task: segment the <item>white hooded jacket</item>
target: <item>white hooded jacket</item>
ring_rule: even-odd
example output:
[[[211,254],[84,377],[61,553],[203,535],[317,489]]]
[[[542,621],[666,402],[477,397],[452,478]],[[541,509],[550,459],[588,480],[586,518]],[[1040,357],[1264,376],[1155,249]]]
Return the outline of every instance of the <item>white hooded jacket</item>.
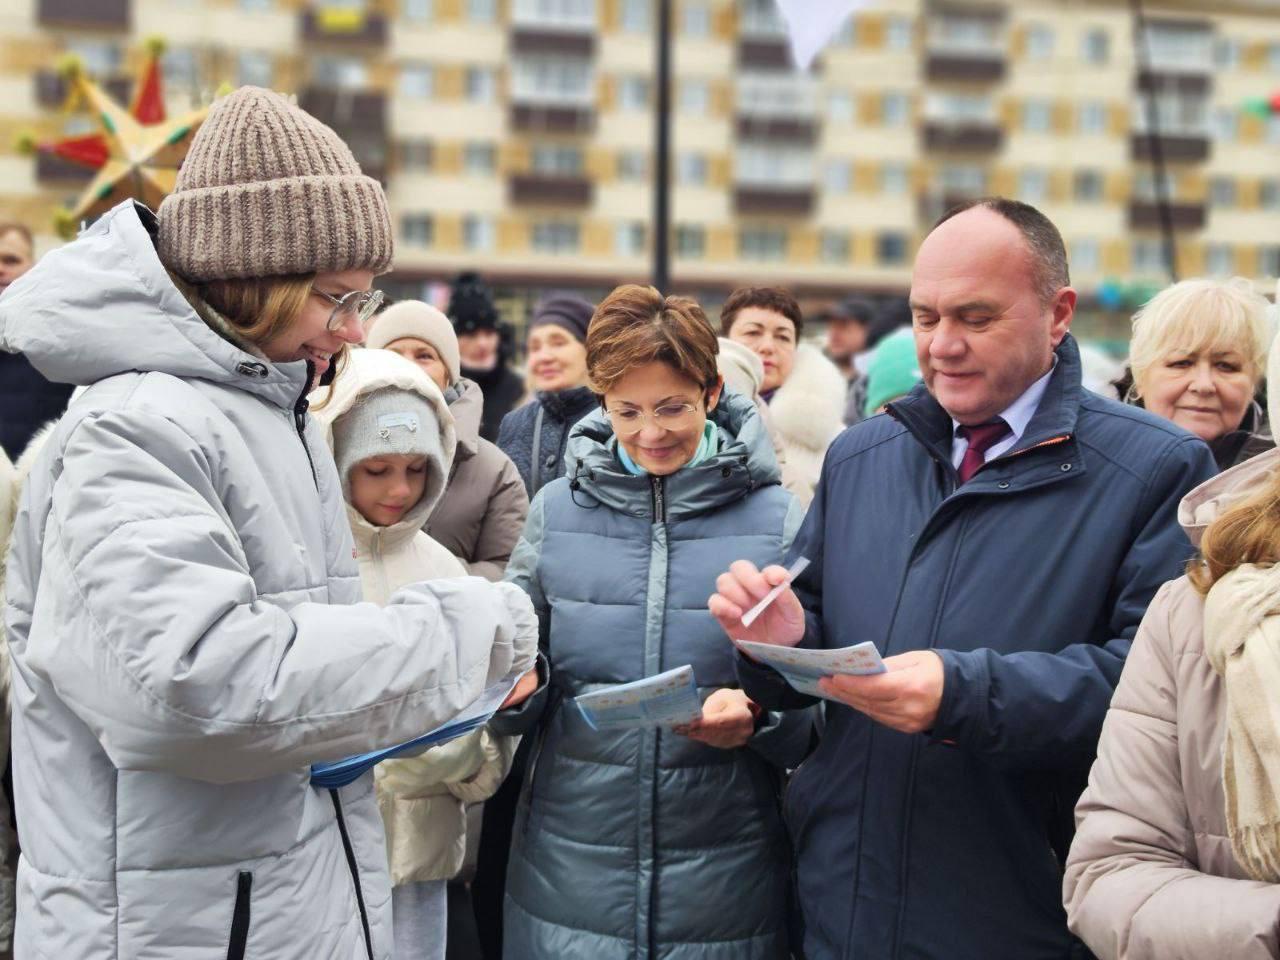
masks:
[[[12,657],[14,782],[22,838],[15,954],[27,960],[267,957],[277,960],[387,958],[391,955],[390,884],[371,774],[335,792],[311,786],[309,765],[401,742],[456,715],[490,683],[529,669],[537,628],[523,595],[474,578],[408,585],[384,609],[363,602],[336,470],[302,398],[309,379],[308,364],[265,362],[212,330],[170,280],[154,249],[155,216],[130,201],[111,210],[75,242],[51,253],[0,297],[0,348],[21,351],[50,380],[90,386],[61,419],[33,466],[13,527],[4,619]]]
[[[461,869],[466,848],[466,803],[488,799],[508,773],[518,737],[496,737],[483,729],[415,756],[382,762],[375,769],[378,803],[385,827],[392,885],[450,879]],[[389,387],[419,393],[434,410],[444,457],[429,455],[423,496],[395,525],[375,527],[348,502],[347,513],[352,527],[365,600],[384,606],[399,587],[417,581],[468,575],[461,561],[420,529],[444,495],[457,443],[453,416],[438,388],[416,365],[388,350],[357,350],[331,390],[318,390],[316,417],[323,423],[331,450],[333,445],[333,425],[364,397]]]

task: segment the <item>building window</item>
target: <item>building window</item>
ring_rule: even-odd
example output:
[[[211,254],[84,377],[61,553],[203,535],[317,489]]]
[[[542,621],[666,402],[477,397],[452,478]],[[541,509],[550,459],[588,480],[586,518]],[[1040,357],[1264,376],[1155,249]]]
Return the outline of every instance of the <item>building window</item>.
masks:
[[[621,152],[618,156],[617,170],[619,179],[630,181],[644,180],[647,176],[648,156],[643,150],[629,150]]]
[[[1234,251],[1230,245],[1219,243],[1207,244],[1205,259],[1206,271],[1209,275],[1219,277],[1231,276],[1234,272]]]
[[[625,110],[643,110],[647,108],[649,96],[649,86],[648,79],[643,76],[624,76],[619,79],[618,89],[619,95],[619,106]]]
[[[989,55],[1003,52],[1000,20],[980,14],[975,15],[961,10],[948,10],[944,9],[931,16],[928,22],[928,44],[931,49],[949,53]]]
[[[1280,144],[1280,116],[1272,115],[1267,119],[1265,140],[1268,144],[1273,145]]]
[[[785,229],[769,227],[744,227],[739,233],[739,255],[742,259],[757,261],[776,261],[785,260],[787,253],[787,234]]]
[[[848,232],[831,230],[823,230],[820,237],[820,257],[823,262],[830,263],[847,263],[850,255],[850,238]]]
[[[1085,62],[1095,65],[1105,64],[1109,61],[1110,43],[1110,36],[1104,28],[1091,28],[1084,33],[1082,43],[1082,57]]]
[[[702,186],[706,184],[708,177],[708,163],[705,155],[698,153],[687,152],[678,155],[676,164],[677,182],[686,186]]]
[[[359,89],[365,85],[367,73],[366,64],[361,60],[349,57],[322,56],[314,58],[312,69],[312,79],[317,86],[334,89]]]
[[[879,181],[881,192],[888,195],[899,195],[907,193],[909,186],[909,173],[905,163],[897,162],[887,162],[880,168]]]
[[[945,194],[967,197],[978,197],[987,193],[987,173],[982,167],[969,165],[949,165],[942,168],[939,173],[939,181]]]
[[[1280,277],[1280,246],[1271,245],[1260,247],[1258,257],[1260,274],[1269,278]]]
[[[467,17],[471,22],[482,23],[491,23],[495,21],[497,14],[497,0],[467,0]]]
[[[1027,169],[1020,172],[1019,177],[1019,197],[1023,202],[1035,205],[1043,203],[1047,199],[1049,178],[1046,171],[1037,169]]]
[[[433,165],[433,145],[430,140],[422,139],[409,139],[401,142],[399,146],[399,158],[401,166],[406,170],[426,171],[431,169]]]
[[[1166,268],[1163,244],[1161,240],[1152,238],[1140,238],[1133,241],[1131,247],[1131,265],[1133,272],[1141,274],[1160,274],[1165,272]]]
[[[901,52],[912,50],[914,38],[914,27],[911,19],[903,16],[892,16],[887,19],[886,34],[887,45],[890,50]]]
[[[1021,125],[1023,130],[1030,133],[1048,133],[1051,127],[1052,115],[1052,107],[1050,101],[1035,99],[1030,99],[1023,102],[1021,109]]]
[[[631,33],[650,33],[652,28],[652,9],[650,0],[623,0],[621,16],[622,29]]]
[[[704,2],[698,2],[687,2],[681,5],[681,30],[687,36],[697,38],[709,36],[711,19],[709,6]]]
[[[1051,58],[1054,52],[1054,35],[1052,29],[1046,25],[1036,24],[1028,27],[1026,33],[1026,54],[1029,59],[1036,60],[1045,60]]]
[[[881,118],[884,125],[890,127],[899,127],[904,126],[910,121],[910,97],[904,92],[886,92],[881,99]]]
[[[1142,170],[1135,175],[1132,190],[1132,198],[1146,202],[1158,202],[1157,179],[1153,170]],[[1163,182],[1163,197],[1174,198],[1178,192],[1178,177],[1175,172],[1166,170]]]
[[[830,122],[844,124],[851,124],[854,119],[854,106],[853,99],[850,93],[845,91],[832,91],[827,98],[827,117]]]
[[[583,154],[580,148],[567,145],[557,145],[541,144],[535,146],[532,155],[532,169],[538,173],[559,176],[580,176],[583,169]]]
[[[1072,271],[1084,274],[1090,274],[1098,272],[1100,265],[1100,254],[1098,241],[1094,239],[1078,239],[1073,241],[1070,246],[1070,263]]]
[[[1210,202],[1216,207],[1234,207],[1237,202],[1237,194],[1236,183],[1233,179],[1226,177],[1213,177],[1209,184],[1209,192]]]
[[[1105,133],[1107,128],[1107,108],[1105,103],[1098,101],[1085,101],[1079,105],[1078,118],[1079,133],[1086,135],[1095,135]]]
[[[708,81],[692,79],[681,81],[679,87],[679,110],[685,113],[698,116],[704,116],[709,112],[711,96]]]
[[[619,256],[634,257],[643,255],[646,248],[646,224],[642,221],[632,221],[619,224],[616,233],[616,250]]]
[[[1238,138],[1238,124],[1237,113],[1234,108],[1218,108],[1213,111],[1211,122],[1211,131],[1215,140],[1222,142],[1231,142]]]
[[[1214,41],[1213,52],[1214,65],[1218,69],[1234,69],[1239,66],[1240,56],[1240,44],[1237,39],[1225,37],[1219,37]]]
[[[1208,136],[1209,110],[1207,92],[1179,86],[1173,77],[1161,82],[1154,92],[1154,97],[1159,128],[1162,134],[1197,137]],[[1134,113],[1134,129],[1144,133],[1148,128],[1150,104],[1147,93],[1138,93]]]
[[[807,146],[795,146],[785,143],[741,143],[735,155],[737,181],[742,184],[766,187],[811,188],[816,180],[813,150]]]
[[[462,221],[462,233],[464,247],[470,251],[488,251],[494,249],[495,229],[493,218],[488,216],[474,215],[466,215]]]
[[[1280,43],[1273,42],[1267,45],[1267,51],[1268,69],[1272,72],[1280,72]]]
[[[579,246],[579,227],[577,222],[556,220],[534,222],[532,232],[532,245],[535,251],[550,254],[577,253]]]
[[[476,103],[493,103],[496,97],[497,81],[496,71],[492,68],[486,67],[470,67],[466,69],[465,80],[465,94],[468,101]]]
[[[470,142],[464,145],[463,161],[464,171],[470,174],[492,174],[496,168],[496,150],[493,144],[478,142]]]
[[[1093,170],[1077,170],[1073,178],[1073,193],[1075,201],[1079,203],[1097,203],[1102,201],[1104,197],[1104,180],[1101,172]]]
[[[933,122],[948,125],[979,124],[994,123],[996,118],[995,105],[991,96],[984,94],[956,93],[931,93],[926,100],[926,116]]]
[[[242,85],[250,85],[269,88],[273,86],[274,67],[271,55],[265,51],[244,50],[237,53],[237,80]]]
[[[403,65],[399,77],[399,92],[402,96],[420,99],[428,99],[433,95],[434,81],[434,73],[431,66],[423,64]]]
[[[742,34],[748,36],[781,37],[786,35],[786,27],[778,11],[775,0],[742,0],[740,28]]]
[[[402,0],[401,5],[402,14],[406,20],[413,22],[427,22],[433,18],[433,0]]]
[[[195,51],[190,48],[175,48],[163,52],[162,67],[165,80],[173,89],[197,94],[200,87],[199,67]],[[241,85],[251,82],[240,78]],[[266,86],[271,84],[254,83],[253,85]]]
[[[1188,28],[1185,24],[1173,23],[1148,22],[1144,39],[1152,70],[1182,73],[1189,71],[1209,72],[1213,69],[1214,39],[1211,28]]]
[[[515,100],[589,107],[594,98],[592,61],[585,57],[548,54],[518,57],[514,66],[513,79]]]
[[[1259,185],[1259,203],[1262,209],[1269,211],[1280,211],[1280,180],[1270,179],[1263,179]]]
[[[700,259],[704,256],[705,246],[705,231],[703,227],[695,225],[677,225],[675,232],[675,248],[677,257],[689,259]]]
[[[401,217],[401,233],[403,241],[407,246],[427,247],[432,245],[434,232],[432,216],[419,214],[411,214]]]
[[[274,6],[274,0],[240,0],[239,6],[242,11],[251,12],[263,12],[270,11]]]
[[[851,164],[847,161],[841,160],[832,160],[826,164],[824,172],[825,191],[835,194],[842,194],[850,191],[852,177]]]
[[[876,237],[876,261],[883,265],[897,265],[905,263],[907,258],[907,242],[905,234],[895,231],[882,231]]]

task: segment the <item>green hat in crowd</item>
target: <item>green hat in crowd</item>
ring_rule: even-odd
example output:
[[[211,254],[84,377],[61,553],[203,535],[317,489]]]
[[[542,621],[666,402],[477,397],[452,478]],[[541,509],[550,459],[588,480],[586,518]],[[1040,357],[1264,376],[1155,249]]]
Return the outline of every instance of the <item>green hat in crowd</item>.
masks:
[[[903,329],[883,338],[876,346],[867,366],[867,389],[864,414],[869,417],[880,407],[892,400],[909,393],[922,378],[917,361],[914,335],[910,329]]]

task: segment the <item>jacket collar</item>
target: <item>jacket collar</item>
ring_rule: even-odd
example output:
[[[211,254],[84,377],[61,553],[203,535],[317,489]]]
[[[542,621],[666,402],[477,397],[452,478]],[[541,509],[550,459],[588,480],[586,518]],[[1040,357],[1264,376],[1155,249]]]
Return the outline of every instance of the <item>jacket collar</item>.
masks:
[[[752,401],[737,394],[723,393],[719,404],[709,417],[721,431],[720,451],[695,466],[683,468],[662,479],[667,518],[674,520],[707,512],[738,500],[759,487],[780,483],[780,471],[768,433]],[[566,454],[566,469],[573,493],[584,492],[607,507],[634,516],[651,516],[654,477],[629,475],[617,458],[612,427],[602,410],[597,410],[573,426]]]

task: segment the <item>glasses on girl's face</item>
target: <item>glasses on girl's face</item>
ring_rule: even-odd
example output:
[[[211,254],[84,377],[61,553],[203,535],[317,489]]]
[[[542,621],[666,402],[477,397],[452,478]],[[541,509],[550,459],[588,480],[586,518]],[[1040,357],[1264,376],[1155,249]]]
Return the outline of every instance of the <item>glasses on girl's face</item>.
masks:
[[[662,405],[649,414],[635,408],[628,407],[607,409],[606,413],[618,435],[629,436],[639,432],[648,419],[661,429],[671,431],[679,430],[689,426],[698,411],[698,407],[687,402]]]
[[[335,305],[326,326],[329,332],[336,332],[348,323],[353,317],[357,319],[360,327],[365,328],[384,300],[384,292],[379,290],[361,291],[351,291],[340,297],[336,297],[314,287],[312,292]]]

